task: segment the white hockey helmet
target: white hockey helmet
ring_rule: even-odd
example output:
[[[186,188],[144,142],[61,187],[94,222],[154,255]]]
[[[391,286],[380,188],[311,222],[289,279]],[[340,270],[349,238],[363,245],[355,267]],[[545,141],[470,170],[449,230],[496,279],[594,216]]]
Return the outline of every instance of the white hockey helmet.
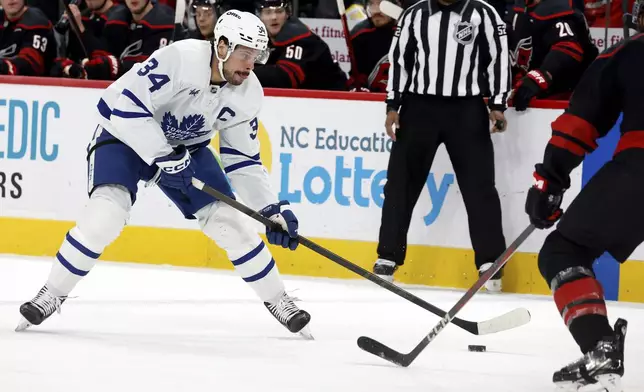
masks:
[[[268,37],[266,29],[262,21],[255,15],[251,13],[234,10],[229,10],[222,14],[217,21],[214,30],[214,44],[217,45],[222,37],[228,41],[228,52],[224,59],[220,58],[218,53],[216,52],[217,57],[220,61],[220,65],[227,60],[234,50],[237,45],[241,45],[253,49],[260,51],[255,60],[256,63],[265,64],[269,57],[268,46]]]

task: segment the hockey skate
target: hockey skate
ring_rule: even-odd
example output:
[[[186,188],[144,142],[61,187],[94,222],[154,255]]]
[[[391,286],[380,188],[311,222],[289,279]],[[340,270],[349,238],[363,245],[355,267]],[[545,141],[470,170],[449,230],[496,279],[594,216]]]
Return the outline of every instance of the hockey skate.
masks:
[[[495,274],[486,282],[484,287],[488,292],[495,293],[500,293],[502,290],[502,282],[503,270],[501,269]],[[484,263],[479,269],[479,277],[483,275],[494,263]]]
[[[393,276],[394,272],[398,269],[398,265],[393,261],[382,259],[378,259],[374,265],[373,269],[373,273],[377,275],[381,278],[390,282],[391,284],[393,281]]]
[[[43,286],[36,296],[30,301],[25,303],[20,306],[20,312],[22,316],[22,319],[14,331],[18,332],[23,331],[33,325],[39,325],[55,312],[60,313],[60,307],[67,297],[58,297],[52,294],[46,286]]]
[[[306,339],[313,340],[313,337],[308,326],[311,317],[309,313],[300,309],[294,304],[293,299],[285,293],[282,294],[275,303],[264,302],[264,304],[271,314],[285,327],[292,333],[298,333]]]
[[[583,357],[558,371],[553,374],[553,381],[557,387],[557,391],[564,392],[571,392],[576,391],[585,386],[598,383],[608,392],[623,392],[621,378],[624,373],[624,343],[627,326],[627,322],[622,319],[618,319],[614,327],[614,335],[606,338],[598,343],[595,349],[585,354]]]

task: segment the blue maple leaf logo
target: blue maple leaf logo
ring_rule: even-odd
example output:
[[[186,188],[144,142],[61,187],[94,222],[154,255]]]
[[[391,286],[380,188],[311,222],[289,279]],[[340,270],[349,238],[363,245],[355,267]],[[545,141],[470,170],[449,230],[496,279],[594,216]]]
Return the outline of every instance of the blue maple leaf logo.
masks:
[[[169,112],[166,112],[163,117],[161,124],[162,129],[167,130],[177,130],[179,127],[179,125],[176,117]]]
[[[201,115],[189,115],[188,117],[184,116],[181,122],[180,127],[184,132],[189,133],[195,134],[195,136],[201,136],[209,132],[206,130],[199,132],[205,125],[205,118]]]
[[[162,118],[161,125],[165,135],[170,140],[187,140],[203,136],[209,133],[210,129],[204,129],[205,123],[205,119],[203,115],[197,114],[189,115],[182,118],[181,123],[179,123],[177,118],[171,112],[166,112]]]

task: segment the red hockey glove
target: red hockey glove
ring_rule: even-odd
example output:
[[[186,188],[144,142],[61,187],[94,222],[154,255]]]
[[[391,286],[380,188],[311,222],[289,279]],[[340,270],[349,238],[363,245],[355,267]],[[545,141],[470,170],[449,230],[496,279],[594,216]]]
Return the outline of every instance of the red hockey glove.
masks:
[[[547,91],[552,81],[546,72],[542,72],[538,70],[531,70],[518,82],[515,88],[515,93],[513,97],[513,101],[516,111],[522,111],[526,110],[531,99],[542,91]]]
[[[534,179],[534,185],[529,189],[526,201],[525,210],[529,217],[531,222],[536,228],[545,229],[552,227],[564,212],[560,207],[565,189],[554,182],[547,179],[536,171],[533,173]]]

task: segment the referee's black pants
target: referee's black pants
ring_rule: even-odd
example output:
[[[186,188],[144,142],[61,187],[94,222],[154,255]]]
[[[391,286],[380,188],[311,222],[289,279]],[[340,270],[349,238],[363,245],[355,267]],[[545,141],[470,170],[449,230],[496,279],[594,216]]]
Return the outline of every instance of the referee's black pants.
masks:
[[[407,236],[413,209],[425,184],[439,144],[444,143],[452,164],[467,212],[471,242],[475,253],[475,261],[477,269],[484,263],[494,261],[505,249],[500,202],[495,185],[494,153],[491,138],[488,112],[482,97],[442,97],[410,94],[404,96],[400,112],[400,126],[391,150],[385,187],[379,241],[377,252],[379,258],[394,261],[398,265],[403,265],[407,246]]]

